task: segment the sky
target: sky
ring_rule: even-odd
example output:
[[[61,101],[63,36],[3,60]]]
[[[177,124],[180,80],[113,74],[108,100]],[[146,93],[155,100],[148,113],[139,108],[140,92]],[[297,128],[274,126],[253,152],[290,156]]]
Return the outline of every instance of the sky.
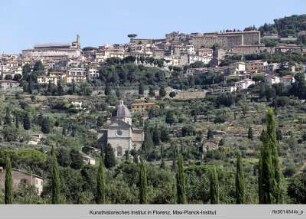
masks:
[[[206,0],[94,0],[0,0],[0,52],[11,53],[20,53],[22,49],[28,49],[39,43],[63,42],[63,43],[75,41],[76,34],[80,35],[81,47],[117,43],[124,43],[129,41],[127,34],[136,33],[139,38],[162,38],[167,33],[174,31],[187,32],[207,32],[228,29],[242,29],[251,25],[260,26],[266,23],[273,23],[273,19],[296,14],[306,14],[306,0],[300,0]]]

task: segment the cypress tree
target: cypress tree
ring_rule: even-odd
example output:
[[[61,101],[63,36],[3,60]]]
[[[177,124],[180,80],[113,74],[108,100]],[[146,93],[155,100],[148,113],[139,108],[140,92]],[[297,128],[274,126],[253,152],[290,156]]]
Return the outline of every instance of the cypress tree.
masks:
[[[248,139],[254,140],[253,139],[253,131],[252,127],[249,127],[248,132]]]
[[[149,128],[146,128],[145,132],[144,141],[142,145],[142,149],[147,153],[154,147],[154,141],[153,143],[151,132]]]
[[[140,204],[147,204],[147,181],[146,166],[144,162],[142,160],[141,163],[139,165],[140,169],[139,172],[139,196]]]
[[[149,95],[150,97],[154,97],[155,95],[155,91],[153,87],[151,85],[149,88]]]
[[[58,164],[56,156],[53,145],[52,148],[51,152],[52,162],[52,177],[51,181],[52,185],[52,204],[59,204],[60,202],[60,179],[59,175]]]
[[[279,204],[283,203],[284,194],[283,183],[283,176],[281,170],[278,154],[278,146],[276,136],[276,123],[273,109],[269,108],[266,116],[267,126],[266,130],[263,131],[261,138],[262,144],[260,157],[259,162],[259,174],[258,178],[259,190],[259,202],[262,204]]]
[[[139,85],[138,91],[139,95],[144,95],[144,85],[145,84],[141,83]]]
[[[49,118],[48,117],[44,117],[42,120],[41,125],[41,131],[46,134],[50,133],[51,130]]]
[[[172,149],[173,156],[172,159],[173,159],[172,166],[172,171],[176,171],[177,169],[177,165],[176,161],[177,157],[176,159],[177,153],[177,151],[175,146],[173,144]]]
[[[244,204],[245,202],[245,184],[243,170],[241,157],[240,153],[237,153],[236,173],[236,178],[235,182],[236,188],[236,203],[239,204]]]
[[[105,148],[104,151],[105,156],[104,157],[104,163],[106,168],[110,168],[115,166],[116,164],[116,160],[115,156],[114,151],[111,145],[108,143]]]
[[[28,113],[26,113],[23,119],[23,126],[25,130],[30,130],[31,128],[31,123],[30,118]]]
[[[106,187],[105,182],[104,165],[103,159],[101,155],[100,162],[97,175],[97,190],[96,203],[99,204],[104,204],[105,202],[105,191]]]
[[[166,96],[166,91],[164,86],[161,86],[159,90],[159,95],[161,98]]]
[[[10,111],[9,108],[6,108],[6,112],[4,120],[4,124],[8,126],[10,126],[12,122],[11,119]]]
[[[218,175],[215,167],[214,167],[211,173],[210,186],[210,198],[211,204],[218,204],[219,202],[219,190]]]
[[[181,154],[178,159],[178,169],[176,175],[177,194],[177,203],[180,204],[185,204],[187,203],[186,194],[185,178],[184,171],[183,162],[183,158]]]
[[[7,157],[6,162],[6,167],[5,184],[5,204],[12,204],[13,202],[13,185],[11,169],[11,162],[9,157]]]
[[[17,114],[15,114],[15,125],[16,129],[19,129],[19,118]]]

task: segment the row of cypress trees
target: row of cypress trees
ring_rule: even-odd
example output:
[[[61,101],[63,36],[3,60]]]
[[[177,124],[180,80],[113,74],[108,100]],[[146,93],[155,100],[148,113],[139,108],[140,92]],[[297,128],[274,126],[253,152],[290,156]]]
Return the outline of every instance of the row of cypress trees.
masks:
[[[284,195],[283,178],[278,153],[278,147],[276,137],[276,123],[274,113],[272,109],[268,109],[267,116],[267,127],[262,134],[262,144],[259,162],[259,173],[258,177],[259,193],[259,204],[278,204],[283,203]],[[177,162],[176,182],[177,196],[177,204],[185,204],[187,203],[185,178],[183,160],[182,155],[179,155]],[[245,183],[241,155],[237,152],[235,187],[236,185],[236,203],[241,204],[245,203]],[[52,204],[60,204],[60,180],[57,160],[53,146],[51,151],[52,165],[52,176],[51,180],[52,186]],[[97,177],[96,204],[105,204],[106,185],[105,180],[105,169],[102,155],[101,154]],[[139,166],[139,204],[147,204],[147,171],[145,163],[142,160]],[[5,204],[13,204],[13,195],[11,165],[11,163],[9,156],[6,161],[5,194]],[[219,189],[218,176],[216,168],[213,168],[210,175],[210,200],[211,204],[219,204]]]

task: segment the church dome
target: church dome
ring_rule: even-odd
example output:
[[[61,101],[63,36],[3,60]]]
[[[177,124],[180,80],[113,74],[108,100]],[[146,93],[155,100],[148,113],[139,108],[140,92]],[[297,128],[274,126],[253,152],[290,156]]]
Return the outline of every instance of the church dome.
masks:
[[[117,109],[117,118],[124,118],[131,117],[131,115],[130,111],[123,103],[123,101],[121,101]]]

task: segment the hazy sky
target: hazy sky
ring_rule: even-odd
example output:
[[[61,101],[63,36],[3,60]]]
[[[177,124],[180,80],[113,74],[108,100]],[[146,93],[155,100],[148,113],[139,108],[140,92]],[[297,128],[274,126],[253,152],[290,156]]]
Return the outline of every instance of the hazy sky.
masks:
[[[272,23],[274,18],[306,13],[306,0],[199,0],[87,0],[0,0],[0,52],[17,53],[24,49],[33,47],[36,43],[59,42],[70,42],[75,39],[76,34],[80,34],[82,46],[98,46],[107,43],[119,43],[128,42],[127,33],[136,33],[139,37],[160,38],[166,33],[174,31],[187,32],[202,32],[236,28],[241,29],[252,24],[259,26],[265,23]]]

